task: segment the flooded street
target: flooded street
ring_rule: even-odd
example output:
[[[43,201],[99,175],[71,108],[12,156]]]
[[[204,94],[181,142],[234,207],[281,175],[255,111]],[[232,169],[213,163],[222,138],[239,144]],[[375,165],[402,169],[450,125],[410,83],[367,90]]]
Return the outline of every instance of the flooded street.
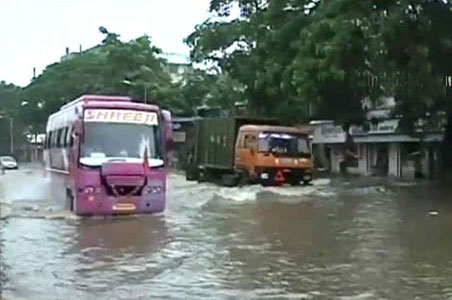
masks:
[[[313,186],[276,188],[255,186],[240,188],[224,188],[212,185],[186,182],[184,176],[173,174],[170,178],[171,194],[165,214],[158,216],[80,219],[65,211],[61,205],[53,202],[41,168],[27,168],[0,176],[1,226],[0,232],[1,258],[1,287],[3,299],[259,299],[452,299],[452,195],[428,185],[392,184],[375,179],[316,179]]]

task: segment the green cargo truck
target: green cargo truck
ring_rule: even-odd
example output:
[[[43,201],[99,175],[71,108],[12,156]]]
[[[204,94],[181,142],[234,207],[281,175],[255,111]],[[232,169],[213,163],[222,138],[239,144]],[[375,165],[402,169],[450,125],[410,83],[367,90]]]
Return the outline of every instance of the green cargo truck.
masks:
[[[188,159],[187,180],[212,181],[227,186],[231,186],[256,182],[265,185],[278,185],[287,184],[296,185],[301,183],[308,184],[312,179],[313,162],[309,138],[309,128],[301,126],[281,126],[275,119],[257,119],[238,117],[220,117],[216,118],[200,118],[196,122],[193,139],[192,148],[189,152]]]

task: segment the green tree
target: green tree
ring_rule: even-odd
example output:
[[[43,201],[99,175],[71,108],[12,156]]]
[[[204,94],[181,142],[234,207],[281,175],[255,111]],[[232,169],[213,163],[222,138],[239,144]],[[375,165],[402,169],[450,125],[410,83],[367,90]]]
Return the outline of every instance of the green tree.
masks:
[[[21,107],[21,103],[23,91],[21,88],[12,84],[8,84],[4,81],[0,81],[0,154],[10,152],[10,129],[11,124],[10,120],[13,119],[13,133],[14,141],[17,146],[23,142],[23,137],[20,133],[23,126],[20,120],[19,108]]]
[[[29,119],[27,120],[33,128],[42,130],[48,116],[60,108],[65,103],[83,94],[127,94],[143,102],[145,90],[150,101],[164,106],[174,102],[170,97],[178,97],[178,87],[171,82],[170,76],[163,66],[165,61],[157,56],[162,51],[151,44],[149,37],[143,36],[128,42],[119,41],[119,35],[108,32],[104,27],[101,31],[107,35],[102,43],[84,52],[75,54],[57,63],[47,66],[43,73],[25,88],[25,99],[31,104],[27,106]],[[132,82],[134,85],[126,85],[125,82]]]
[[[300,122],[314,118],[331,118],[343,123],[358,122],[363,119],[362,99],[368,98],[376,102],[380,96],[394,96],[397,105],[396,114],[403,116],[403,126],[409,131],[418,119],[428,116],[432,119],[443,112],[447,112],[449,120],[445,146],[445,155],[452,162],[452,135],[452,104],[450,92],[444,85],[446,76],[451,76],[452,42],[452,1],[424,0],[400,1],[378,0],[361,1],[351,0],[309,1],[280,1],[212,0],[210,7],[215,17],[201,24],[186,40],[191,49],[191,60],[212,63],[243,85],[250,104],[250,112],[273,115]],[[232,19],[231,7],[238,4],[241,15]]]

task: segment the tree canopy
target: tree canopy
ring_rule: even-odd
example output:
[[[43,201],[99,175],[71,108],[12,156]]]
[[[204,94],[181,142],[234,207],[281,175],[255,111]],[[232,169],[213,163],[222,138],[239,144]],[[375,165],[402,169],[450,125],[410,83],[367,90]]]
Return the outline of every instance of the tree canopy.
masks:
[[[211,0],[210,9],[215,16],[202,24],[186,40],[191,49],[191,59],[196,62],[210,61],[245,86],[252,110],[257,112],[295,118],[299,121],[315,118],[330,118],[344,122],[359,120],[363,115],[361,101],[367,97],[376,100],[380,96],[394,96],[399,109],[407,119],[414,119],[424,115],[426,111],[436,111],[445,109],[445,77],[451,74],[452,44],[452,6],[451,1],[433,0],[399,1],[366,1],[344,0],[317,1]],[[231,13],[234,6],[239,7],[240,15],[232,18]],[[372,78],[378,78],[375,84]]]
[[[25,101],[29,104],[19,111],[29,111],[21,117],[33,131],[41,131],[48,115],[66,102],[84,93],[127,94],[141,100],[146,96],[151,101],[181,113],[191,114],[195,107],[206,104],[232,109],[235,102],[247,102],[249,114],[274,116],[296,123],[303,123],[313,119],[333,119],[342,123],[359,122],[365,115],[363,100],[368,99],[375,103],[383,96],[394,97],[396,104],[395,114],[403,116],[403,124],[408,128],[419,118],[431,117],[446,112],[452,125],[452,105],[450,89],[445,83],[452,73],[452,0],[416,0],[404,1],[382,0],[210,0],[211,18],[198,25],[185,41],[191,49],[190,58],[193,63],[206,64],[206,70],[191,69],[184,73],[182,80],[174,81],[160,54],[161,50],[152,44],[150,38],[145,36],[126,42],[120,40],[119,34],[109,32],[104,26],[99,29],[106,36],[98,46],[80,53],[74,53],[57,63],[47,66],[43,73],[24,89],[14,89],[3,83],[0,87],[0,93],[14,93],[0,98],[3,106],[16,106]],[[452,128],[446,138],[452,146]]]
[[[71,53],[63,57],[61,61],[47,66],[41,75],[36,78],[24,89],[4,82],[0,82],[0,116],[4,116],[0,120],[2,136],[8,138],[9,125],[6,126],[9,117],[13,117],[17,124],[23,124],[22,132],[35,134],[44,132],[46,122],[49,115],[57,110],[64,104],[83,94],[116,94],[129,95],[138,101],[144,101],[145,97],[149,103],[155,103],[176,113],[192,115],[197,107],[205,104],[218,106],[228,109],[233,108],[233,103],[242,99],[242,91],[241,84],[227,75],[223,74],[218,76],[186,66],[181,78],[174,79],[170,67],[171,63],[162,58],[162,50],[154,46],[148,36],[142,36],[127,42],[120,41],[120,34],[110,32],[101,26],[99,30],[106,36],[101,43],[94,47],[79,53]],[[20,138],[24,137],[18,126],[14,134]]]

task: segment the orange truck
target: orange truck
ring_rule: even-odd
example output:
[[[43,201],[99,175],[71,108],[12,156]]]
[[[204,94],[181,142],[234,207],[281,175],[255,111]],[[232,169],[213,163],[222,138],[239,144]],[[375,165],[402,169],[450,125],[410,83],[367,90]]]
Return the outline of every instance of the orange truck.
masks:
[[[212,181],[228,186],[241,185],[251,183],[260,183],[264,185],[274,185],[289,184],[296,185],[301,183],[308,184],[312,179],[313,162],[309,138],[309,134],[306,130],[294,127],[280,126],[274,121],[267,120],[231,117],[205,118],[197,121],[194,139],[194,146],[188,156],[190,160],[187,172],[187,180]]]

